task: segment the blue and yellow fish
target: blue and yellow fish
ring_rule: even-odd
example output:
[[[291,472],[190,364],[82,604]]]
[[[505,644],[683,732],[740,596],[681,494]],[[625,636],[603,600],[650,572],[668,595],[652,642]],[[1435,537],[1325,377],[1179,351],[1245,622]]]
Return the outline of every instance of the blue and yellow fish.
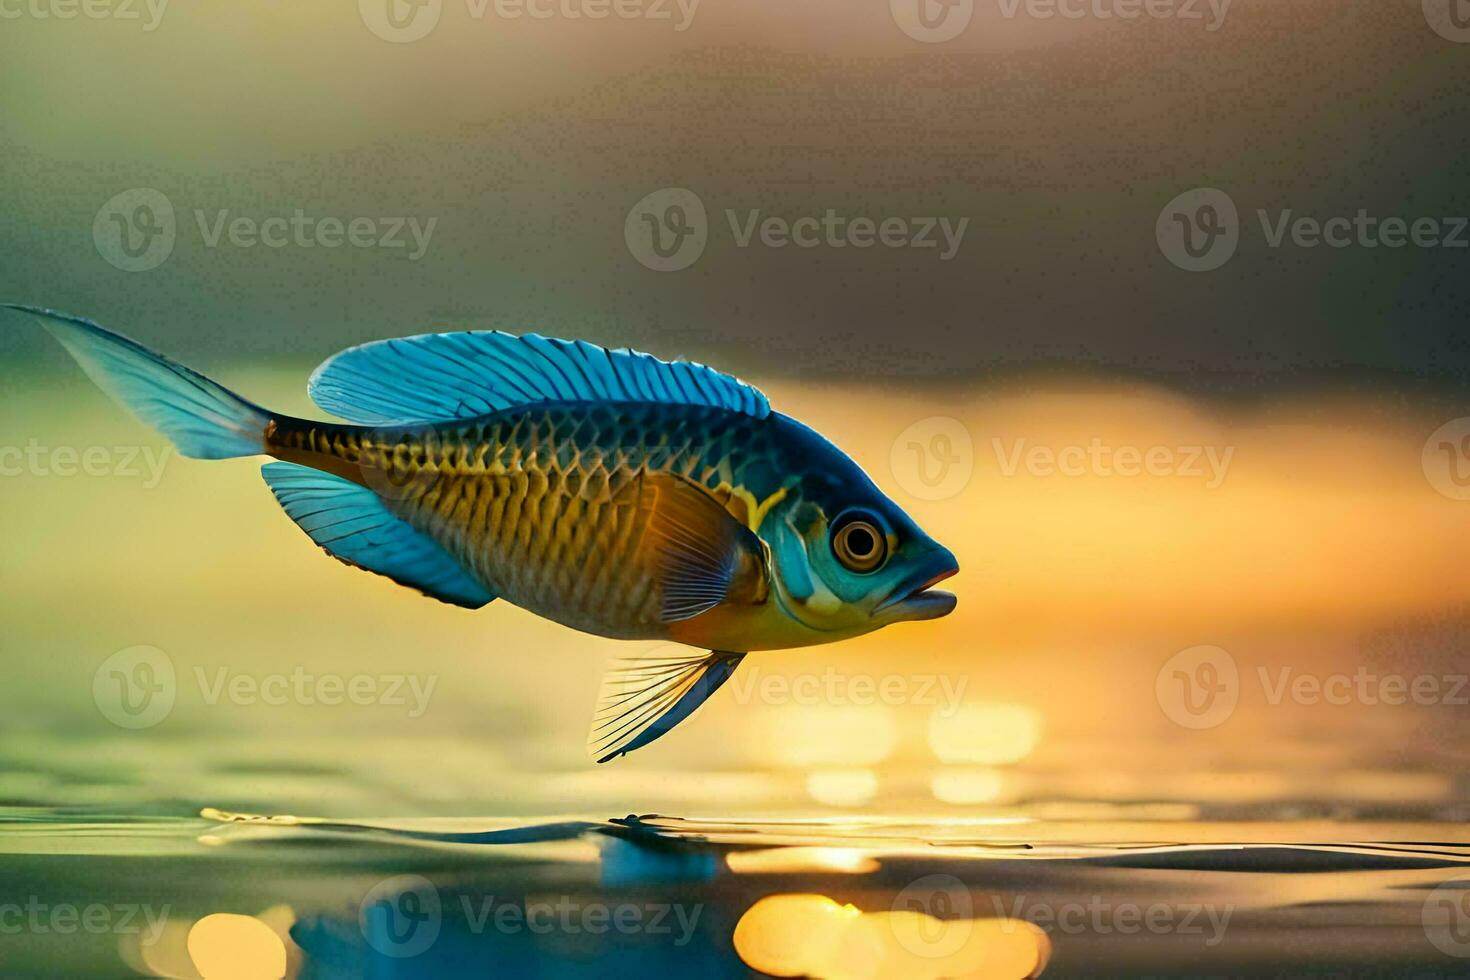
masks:
[[[590,740],[600,763],[648,744],[684,719],[725,682],[748,652],[831,643],[899,622],[943,617],[955,607],[955,596],[930,587],[958,571],[954,555],[922,531],[847,455],[805,425],[773,410],[760,390],[702,365],[533,335],[481,332],[433,334],[371,343],[344,351],[320,365],[308,383],[314,403],[349,424],[310,421],[272,413],[121,335],[81,318],[29,307],[10,308],[37,315],[98,385],[193,458],[269,456],[262,475],[288,516],[331,556],[457,606],[476,609],[500,598],[573,629],[619,639],[676,641],[709,653],[633,660],[608,674]]]

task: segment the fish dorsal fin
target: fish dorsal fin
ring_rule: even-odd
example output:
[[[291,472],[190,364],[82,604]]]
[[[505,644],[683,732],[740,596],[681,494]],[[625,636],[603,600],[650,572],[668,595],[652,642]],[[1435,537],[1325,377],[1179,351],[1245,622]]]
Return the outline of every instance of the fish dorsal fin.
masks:
[[[667,649],[618,660],[605,676],[588,741],[589,749],[600,764],[635,750],[659,738],[688,717],[730,678],[745,654],[715,651],[702,655],[694,651],[674,652]]]
[[[472,609],[485,605],[497,597],[478,583],[437,543],[390,512],[373,491],[343,479],[300,465],[276,461],[262,467],[262,474],[287,515],[318,545],[340,561],[381,575],[444,602]]]
[[[663,361],[648,354],[625,349],[611,350],[585,342],[552,339],[533,334],[515,336],[497,330],[422,335],[382,341],[351,348],[327,360],[314,373],[309,384],[310,397],[324,410],[359,424],[383,425],[473,418],[532,403],[589,401],[659,403],[712,406],[762,419],[770,412],[769,402],[761,392],[733,377],[696,363]]]

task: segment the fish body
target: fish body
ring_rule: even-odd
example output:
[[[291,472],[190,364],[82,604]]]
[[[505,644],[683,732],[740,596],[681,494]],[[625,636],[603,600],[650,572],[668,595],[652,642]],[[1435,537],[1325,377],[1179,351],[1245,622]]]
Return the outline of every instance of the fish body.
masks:
[[[804,424],[771,409],[763,394],[727,375],[683,362],[664,362],[637,352],[495,332],[426,335],[351,348],[319,367],[308,388],[319,405],[347,422],[316,422],[270,412],[137,343],[80,318],[17,306],[38,316],[100,386],[195,457],[272,456],[262,473],[285,512],[328,554],[457,606],[477,608],[499,598],[579,631],[622,640],[669,640],[710,651],[707,655],[641,657],[609,674],[592,739],[605,760],[647,744],[683,720],[725,681],[749,651],[811,646],[856,636],[899,621],[937,618],[953,610],[954,596],[930,588],[958,569],[953,555],[923,532],[846,454]]]
[[[339,475],[376,490],[396,516],[433,538],[493,593],[548,619],[593,634],[619,639],[665,639],[718,650],[766,650],[822,644],[884,625],[873,619],[825,622],[823,604],[834,605],[832,591],[803,587],[795,595],[782,579],[772,591],[768,566],[770,542],[788,539],[791,519],[847,487],[879,493],[842,452],[796,420],[774,412],[761,419],[708,406],[547,402],[458,422],[403,428],[379,428],[279,421],[265,439],[269,455]],[[701,493],[765,545],[737,575],[730,601],[690,619],[669,620],[664,614],[660,554],[648,538],[669,492]],[[933,577],[953,559],[938,547],[932,551]]]

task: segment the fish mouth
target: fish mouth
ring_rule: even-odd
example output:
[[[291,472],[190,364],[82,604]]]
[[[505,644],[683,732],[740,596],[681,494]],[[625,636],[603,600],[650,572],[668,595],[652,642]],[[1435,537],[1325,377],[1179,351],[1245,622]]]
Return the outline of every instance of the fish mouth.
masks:
[[[901,582],[874,610],[875,615],[882,614],[893,621],[914,621],[940,618],[952,612],[957,603],[957,597],[953,593],[932,588],[938,583],[958,573],[958,565],[953,556],[946,553],[943,566],[937,570],[922,571]]]

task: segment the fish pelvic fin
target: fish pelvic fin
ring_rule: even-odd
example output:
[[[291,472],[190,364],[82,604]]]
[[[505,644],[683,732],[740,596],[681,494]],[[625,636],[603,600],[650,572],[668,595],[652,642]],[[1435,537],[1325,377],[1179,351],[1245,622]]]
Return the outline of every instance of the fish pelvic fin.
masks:
[[[666,649],[617,660],[605,675],[588,740],[588,748],[600,765],[655,741],[689,717],[730,678],[746,654],[711,650],[708,654],[672,652]]]
[[[2,303],[0,307],[39,317],[46,330],[54,336],[79,364],[87,375],[104,391],[136,417],[169,438],[181,454],[192,458],[215,459],[265,454],[265,430],[272,417],[267,411],[186,367],[176,363],[130,339],[86,319],[42,308]]]

